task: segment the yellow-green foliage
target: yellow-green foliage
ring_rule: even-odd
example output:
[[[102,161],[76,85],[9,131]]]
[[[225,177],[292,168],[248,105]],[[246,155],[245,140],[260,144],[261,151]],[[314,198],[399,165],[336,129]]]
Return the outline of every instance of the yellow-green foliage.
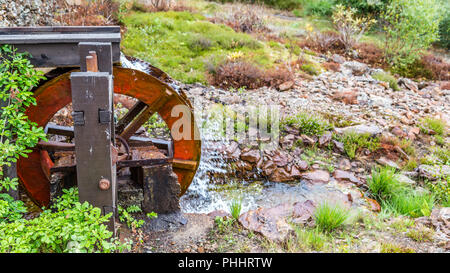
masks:
[[[429,133],[431,129],[433,131],[438,135],[444,135],[446,128],[446,124],[443,120],[430,117],[427,117],[423,119],[420,125],[420,127],[424,133]]]
[[[192,83],[196,82],[207,83],[205,73],[208,66],[214,66],[225,59],[227,55],[242,51],[243,56],[253,62],[263,66],[270,66],[274,63],[272,58],[276,58],[275,50],[268,45],[258,41],[249,35],[242,33],[237,33],[228,26],[208,22],[202,15],[185,12],[171,12],[142,13],[136,12],[125,17],[123,21],[127,29],[122,45],[125,53],[146,60],[163,70],[176,79],[186,83]]]
[[[400,89],[398,85],[397,80],[395,77],[388,73],[384,72],[378,72],[374,74],[371,77],[379,81],[387,82],[389,85],[389,87],[395,91],[399,91]]]

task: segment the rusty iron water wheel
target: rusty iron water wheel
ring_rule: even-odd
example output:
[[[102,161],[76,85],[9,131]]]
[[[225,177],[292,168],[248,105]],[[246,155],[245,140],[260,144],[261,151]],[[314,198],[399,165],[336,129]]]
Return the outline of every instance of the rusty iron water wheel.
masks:
[[[171,116],[172,108],[177,105],[185,105],[192,109],[190,103],[185,96],[176,92],[173,88],[153,76],[143,72],[131,69],[119,67],[114,67],[114,93],[129,96],[139,100],[136,106],[144,104],[144,109],[122,130],[120,136],[128,139],[150,118],[153,113],[158,113],[170,129],[179,118]],[[19,158],[17,165],[17,172],[21,183],[32,200],[39,206],[47,206],[50,201],[50,183],[51,169],[54,165],[47,151],[41,147],[37,147],[25,158]],[[45,127],[56,113],[71,102],[70,71],[45,82],[35,90],[36,106],[29,107],[26,112],[28,118],[39,126]],[[173,140],[173,156],[172,167],[178,178],[181,188],[181,195],[183,195],[189,186],[199,165],[201,150],[201,140],[194,139],[194,135],[198,135],[198,128],[191,110],[191,140]]]

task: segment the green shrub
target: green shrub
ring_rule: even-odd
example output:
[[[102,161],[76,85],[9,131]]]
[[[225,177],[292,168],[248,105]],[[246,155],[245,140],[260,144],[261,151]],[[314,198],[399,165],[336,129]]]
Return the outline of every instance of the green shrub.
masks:
[[[378,149],[380,144],[379,138],[373,137],[369,134],[360,134],[351,131],[335,137],[344,144],[344,149],[348,157],[352,159],[355,158],[357,150],[361,148],[365,148],[372,152]]]
[[[305,15],[330,16],[332,14],[334,3],[335,5],[335,0],[302,0],[301,2],[304,16]]]
[[[11,252],[31,253],[44,252],[54,252],[58,253],[67,252],[111,252],[120,251],[130,246],[120,244],[117,240],[112,238],[113,233],[109,231],[104,223],[110,220],[111,214],[102,216],[100,208],[95,208],[86,202],[82,204],[77,201],[78,192],[75,188],[68,190],[63,190],[63,194],[58,200],[56,206],[51,208],[56,212],[53,212],[49,209],[44,211],[37,217],[31,220],[20,219],[10,223],[0,222],[0,253]]]
[[[357,10],[359,14],[370,15],[374,15],[376,16],[386,9],[386,8],[391,1],[392,0],[375,0],[377,1],[369,0],[336,0],[336,4],[341,4],[348,7],[351,7]]]
[[[348,210],[337,204],[331,205],[326,202],[324,202],[317,207],[314,213],[314,217],[316,225],[321,231],[331,232],[342,226],[349,216]]]
[[[282,126],[290,126],[295,128],[299,130],[301,134],[310,135],[314,135],[321,136],[326,131],[332,129],[332,125],[328,124],[330,123],[324,119],[320,115],[304,112],[302,112],[294,116],[290,116],[286,118],[282,121]]]
[[[385,30],[384,41],[385,56],[388,63],[393,64],[393,71],[397,73],[401,73],[408,70],[409,66],[420,57],[420,53],[429,48],[432,43],[439,38],[438,29],[441,18],[440,6],[437,0],[393,0],[382,15],[382,19],[385,23],[384,30]]]
[[[444,207],[450,207],[450,185],[449,181],[450,177],[445,179],[439,179],[436,181],[432,181],[434,182],[427,181],[425,182],[427,187],[432,193],[435,197],[437,203],[441,204]]]
[[[372,75],[372,79],[373,78],[379,81],[387,82],[389,85],[389,87],[395,91],[399,91],[400,89],[397,82],[397,79],[389,73],[383,72],[377,72]]]

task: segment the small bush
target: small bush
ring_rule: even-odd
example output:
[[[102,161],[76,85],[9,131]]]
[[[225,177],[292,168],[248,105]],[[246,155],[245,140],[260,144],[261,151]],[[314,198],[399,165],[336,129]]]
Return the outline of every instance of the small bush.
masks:
[[[336,136],[337,140],[341,141],[344,145],[344,149],[348,157],[352,159],[355,158],[357,151],[362,148],[365,148],[372,152],[378,149],[380,145],[379,138],[374,138],[369,134],[360,134],[353,132],[348,132],[340,136]]]
[[[427,181],[426,182],[427,187],[432,193],[435,197],[437,202],[440,204],[444,207],[450,207],[450,182],[445,179],[437,179],[439,180],[433,182]]]
[[[331,205],[326,202],[324,202],[317,207],[314,214],[314,217],[316,225],[321,231],[331,232],[342,226],[349,216],[348,210],[337,204]]]
[[[339,34],[339,39],[344,46],[347,51],[352,50],[354,46],[360,39],[366,30],[377,21],[376,20],[363,17],[356,17],[356,10],[352,8],[347,8],[342,5],[337,5],[334,9],[332,18],[333,20],[333,24],[335,28]]]
[[[300,48],[307,47],[310,49],[324,54],[328,52],[345,53],[345,45],[341,42],[339,38],[339,34],[333,31],[326,31],[324,32],[318,32],[310,33],[307,38],[303,41],[299,43]]]
[[[440,35],[439,43],[442,47],[447,49],[450,50],[450,12],[447,7],[446,13],[443,20],[440,22],[439,27],[439,37]],[[448,1],[447,4],[448,6]]]
[[[224,3],[236,2],[240,2],[253,4],[258,3],[262,3],[268,6],[269,6],[285,10],[290,10],[294,9],[298,7],[300,3],[300,0],[211,0],[214,1]]]
[[[387,65],[384,61],[384,55],[383,50],[374,44],[370,43],[359,43],[355,45],[355,48],[358,52],[358,58],[363,62],[369,64],[373,66],[381,67],[385,67]]]
[[[266,19],[265,12],[263,8],[255,5],[246,5],[233,4],[229,8],[215,14],[214,18],[210,20],[215,23],[222,23],[228,25],[236,31],[244,32],[248,33],[266,30]]]
[[[443,58],[436,56],[430,53],[431,54],[427,54],[423,55],[420,61],[423,67],[426,72],[422,75],[419,75],[428,78],[430,78],[430,73],[431,75],[431,79],[438,80],[444,80],[442,81],[450,80],[450,63],[446,62]],[[418,75],[413,75],[416,76]]]
[[[385,32],[384,41],[385,56],[388,63],[392,64],[394,71],[399,72],[406,71],[409,66],[420,57],[420,53],[429,48],[430,44],[439,39],[438,28],[441,19],[440,12],[440,6],[437,0],[397,0],[391,2],[384,13],[382,15],[382,19],[385,24],[384,27]]]
[[[282,126],[288,126],[293,127],[299,130],[301,134],[313,136],[313,135],[318,136],[322,136],[325,131],[332,129],[332,125],[331,125],[324,119],[320,115],[304,112],[302,112],[294,116],[290,116],[286,118],[282,121]]]
[[[333,8],[335,1],[333,0],[301,0],[303,15],[309,15],[326,16],[330,16],[332,13]]]
[[[379,81],[387,82],[389,85],[389,87],[395,91],[399,91],[400,89],[396,78],[390,74],[385,72],[378,72],[374,74],[371,77]]]
[[[434,231],[431,229],[423,226],[419,226],[419,227],[412,229],[407,232],[407,236],[414,240],[414,241],[421,242],[429,241],[429,242],[433,241]]]

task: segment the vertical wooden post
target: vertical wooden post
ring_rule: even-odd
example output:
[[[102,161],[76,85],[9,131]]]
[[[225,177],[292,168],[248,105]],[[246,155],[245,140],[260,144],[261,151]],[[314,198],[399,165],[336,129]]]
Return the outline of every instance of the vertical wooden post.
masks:
[[[114,225],[116,201],[116,167],[112,160],[111,140],[112,135],[111,120],[113,85],[112,75],[106,72],[72,72],[71,77],[72,99],[73,107],[75,147],[77,166],[77,177],[79,192],[80,202],[86,201],[95,206],[101,208],[104,214],[113,213],[109,226],[111,230],[115,231]]]

